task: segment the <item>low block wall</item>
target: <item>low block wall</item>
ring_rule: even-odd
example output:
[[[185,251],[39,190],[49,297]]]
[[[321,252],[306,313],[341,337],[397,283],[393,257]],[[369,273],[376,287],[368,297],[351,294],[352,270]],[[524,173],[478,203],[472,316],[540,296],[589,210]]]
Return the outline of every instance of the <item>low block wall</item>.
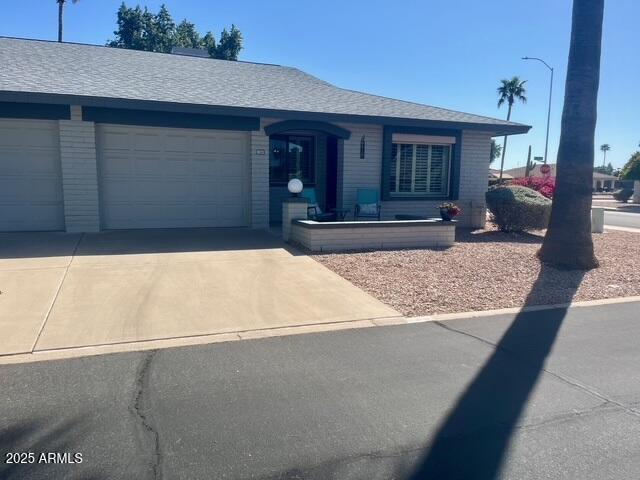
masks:
[[[313,252],[327,252],[374,249],[410,248],[431,247],[448,247],[453,245],[455,241],[455,231],[456,221],[446,222],[436,219],[430,220],[372,221],[344,222],[317,222],[310,220],[292,220],[290,240]]]

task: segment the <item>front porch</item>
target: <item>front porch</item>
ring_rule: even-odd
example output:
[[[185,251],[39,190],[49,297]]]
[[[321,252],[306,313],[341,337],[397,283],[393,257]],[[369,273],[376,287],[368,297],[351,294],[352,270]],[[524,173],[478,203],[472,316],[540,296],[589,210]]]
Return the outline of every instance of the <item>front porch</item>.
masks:
[[[291,195],[287,189],[287,184],[293,177],[301,180],[306,191],[312,191],[321,211],[328,212],[343,208],[342,201],[342,170],[344,163],[344,141],[352,136],[349,130],[327,123],[290,120],[275,123],[265,127],[264,131],[269,137],[269,223],[274,226],[282,223],[282,202]]]

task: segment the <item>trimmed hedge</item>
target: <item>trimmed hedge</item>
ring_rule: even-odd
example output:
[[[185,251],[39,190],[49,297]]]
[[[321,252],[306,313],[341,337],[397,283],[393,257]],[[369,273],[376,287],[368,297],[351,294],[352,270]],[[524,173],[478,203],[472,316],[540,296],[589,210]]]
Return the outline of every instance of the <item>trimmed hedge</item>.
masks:
[[[532,229],[542,229],[547,227],[551,211],[552,201],[534,190],[523,186],[509,185],[492,188],[486,193],[487,206],[492,216],[493,222],[497,224],[500,230],[507,232],[517,232]]]
[[[627,203],[629,199],[630,199],[634,192],[633,189],[623,188],[624,189],[620,189],[613,192],[613,196],[615,200]]]

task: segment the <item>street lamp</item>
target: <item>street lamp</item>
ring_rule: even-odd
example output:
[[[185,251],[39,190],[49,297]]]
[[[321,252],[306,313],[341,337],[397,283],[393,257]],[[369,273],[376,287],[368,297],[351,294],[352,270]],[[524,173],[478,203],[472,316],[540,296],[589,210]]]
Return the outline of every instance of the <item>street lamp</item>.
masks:
[[[552,93],[553,81],[553,77],[554,69],[550,66],[543,60],[539,58],[535,57],[526,57],[522,57],[523,60],[535,60],[540,62],[546,66],[550,71],[550,80],[549,97],[548,112],[546,132],[545,149],[544,160],[544,164],[548,163],[547,162],[548,143],[549,131],[549,126],[551,106]]]

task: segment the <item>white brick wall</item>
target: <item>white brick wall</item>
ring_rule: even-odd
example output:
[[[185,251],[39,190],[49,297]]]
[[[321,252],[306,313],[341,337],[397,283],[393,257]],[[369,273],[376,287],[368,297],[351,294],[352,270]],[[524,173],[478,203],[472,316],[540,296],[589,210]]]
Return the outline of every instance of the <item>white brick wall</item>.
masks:
[[[341,123],[336,125],[351,131],[351,137],[347,140],[339,142],[338,187],[337,198],[338,204],[345,208],[354,209],[357,188],[372,188],[380,190],[381,184],[383,126],[378,125]],[[460,226],[483,227],[486,215],[484,195],[487,189],[491,133],[466,130],[462,135],[459,198],[456,202],[463,210],[463,215],[459,218]],[[269,224],[269,201],[268,138],[264,133],[263,127],[283,119],[269,118],[262,118],[260,132],[252,132],[252,227],[263,228]],[[438,206],[442,201],[413,201],[399,200],[383,202],[382,213],[382,220],[393,220],[397,214],[411,214],[432,217],[439,217]],[[360,139],[365,135],[365,158],[360,160]],[[254,151],[259,148],[265,150],[266,156],[257,156]]]
[[[488,174],[491,143],[491,133],[471,131],[463,131],[462,140],[460,186],[459,194],[461,199],[484,205],[485,201],[485,193],[488,187]]]
[[[295,223],[291,225],[290,240],[295,243],[299,244],[311,251],[318,252],[343,251],[369,249],[409,248],[428,247],[447,247],[453,245],[455,240],[455,223],[450,224],[403,226],[395,226],[391,223],[382,227],[377,226],[352,228],[325,228],[313,229],[305,228]]]
[[[264,132],[264,127],[273,122],[266,119],[261,119],[260,130],[251,132],[251,227],[257,229],[268,228],[269,224],[269,138]],[[256,152],[258,150],[263,150],[264,154],[259,156]]]
[[[358,188],[371,188],[379,190],[381,183],[382,139],[383,127],[378,125],[356,124],[337,124],[341,127],[351,131],[351,137],[343,142],[343,146],[342,191],[342,202],[343,208],[353,209],[356,199],[356,192]],[[360,142],[363,135],[365,136],[365,158],[360,160]]]
[[[459,199],[455,202],[463,209],[463,215],[459,218],[461,226],[483,227],[485,217],[485,202],[484,195],[487,189],[491,134],[482,132],[464,131],[462,135]],[[344,208],[354,208],[357,188],[381,188],[382,142],[382,127],[355,125],[340,125],[352,131],[352,136],[345,144],[344,167]],[[439,217],[438,206],[442,201],[418,201],[398,200],[382,202],[381,219],[386,220],[393,220],[397,214],[409,214],[435,217]],[[362,133],[365,133],[367,151],[364,161],[359,159],[359,144]]]
[[[91,122],[84,122],[80,120],[80,115],[77,108],[72,107],[72,120],[59,120],[60,142],[60,155],[61,161],[66,231],[71,232],[92,232],[99,231],[100,225],[95,142],[95,124]]]

